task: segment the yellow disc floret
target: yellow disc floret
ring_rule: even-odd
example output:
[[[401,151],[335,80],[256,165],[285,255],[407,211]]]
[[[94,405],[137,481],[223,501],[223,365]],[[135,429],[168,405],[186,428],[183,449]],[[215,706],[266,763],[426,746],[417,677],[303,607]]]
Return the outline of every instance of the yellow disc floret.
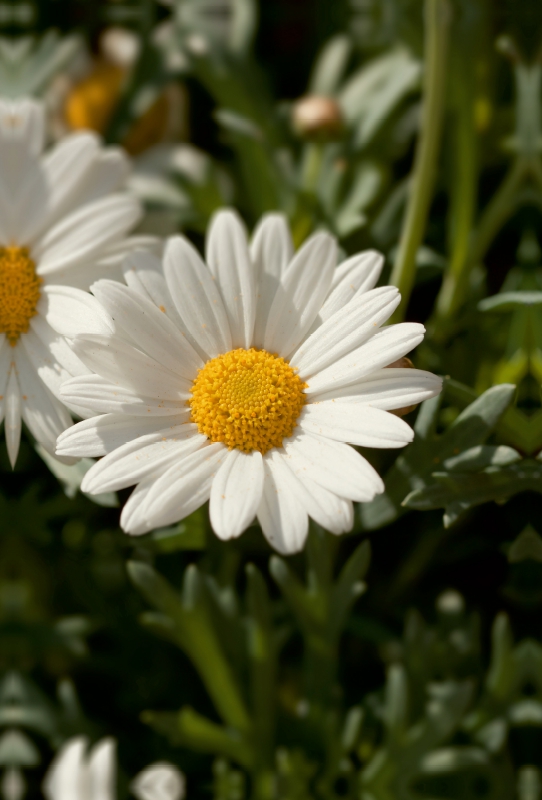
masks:
[[[291,366],[282,358],[262,350],[235,349],[208,361],[198,374],[192,388],[192,397],[189,402],[192,421],[196,423],[200,432],[214,442],[222,442],[230,449],[236,448],[246,452],[258,450],[263,454],[274,447],[280,447],[284,439],[292,435],[305,400],[304,388],[307,388]]]
[[[0,248],[0,333],[5,333],[10,344],[14,347],[20,335],[28,331],[30,319],[36,314],[36,307],[40,297],[40,288],[41,280],[36,274],[34,262],[30,259],[28,249],[12,246]]]

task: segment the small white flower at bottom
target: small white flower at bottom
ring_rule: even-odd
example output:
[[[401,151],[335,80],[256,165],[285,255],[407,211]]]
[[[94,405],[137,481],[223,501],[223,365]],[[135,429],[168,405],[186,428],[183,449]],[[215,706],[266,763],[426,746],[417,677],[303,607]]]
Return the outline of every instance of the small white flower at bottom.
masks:
[[[120,517],[125,532],[135,535],[181,520],[209,499],[212,528],[222,540],[237,537],[257,518],[268,541],[281,553],[300,551],[307,535],[309,516],[335,535],[353,528],[353,502],[368,502],[384,489],[383,481],[366,459],[349,445],[382,448],[401,448],[414,439],[408,423],[390,412],[418,403],[440,392],[442,380],[430,373],[410,368],[386,369],[423,341],[424,327],[411,322],[383,327],[401,300],[396,287],[375,287],[383,259],[375,252],[361,253],[336,267],[337,245],[328,233],[316,233],[295,254],[285,220],[276,213],[264,218],[249,245],[241,220],[232,211],[221,211],[212,222],[207,241],[207,266],[187,239],[177,236],[168,240],[163,264],[144,253],[128,257],[125,267],[126,285],[102,280],[90,287],[114,331],[74,336],[73,351],[94,374],[68,380],[61,389],[64,399],[101,415],[81,422],[58,438],[57,453],[66,456],[105,456],[87,472],[81,488],[88,493],[111,491],[137,484]]]
[[[116,800],[116,767],[115,742],[112,738],[102,739],[88,752],[88,740],[84,737],[74,737],[65,743],[55,757],[44,780],[43,790],[46,800]],[[185,787],[184,776],[172,764],[160,763],[148,767],[136,777],[130,789],[139,800],[182,800],[185,795]]]

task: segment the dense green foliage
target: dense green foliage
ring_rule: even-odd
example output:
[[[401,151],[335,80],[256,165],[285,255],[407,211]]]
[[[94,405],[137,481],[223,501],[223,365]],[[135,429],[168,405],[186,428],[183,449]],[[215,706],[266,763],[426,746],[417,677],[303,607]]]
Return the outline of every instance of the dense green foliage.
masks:
[[[105,2],[0,3],[4,32],[0,45],[0,95],[51,97],[51,87],[84,46],[95,52],[100,33],[108,25],[125,25],[139,35],[142,47],[103,133],[107,142],[120,143],[166,87],[183,86],[190,141],[202,150],[176,162],[148,149],[138,154],[134,164],[148,211],[143,227],[151,231],[185,231],[199,246],[212,211],[227,203],[238,208],[251,228],[262,213],[278,208],[288,215],[297,245],[319,226],[336,235],[345,254],[373,247],[387,255],[383,281],[399,285],[404,299],[394,318],[423,321],[429,334],[412,358],[417,366],[446,376],[443,393],[407,415],[417,439],[403,451],[363,452],[385,478],[386,493],[358,509],[353,533],[337,539],[314,525],[304,554],[285,559],[274,556],[255,525],[233,543],[215,539],[204,508],[173,528],[131,539],[118,528],[118,498],[105,496],[98,505],[77,491],[81,468],[58,468],[37,451],[28,435],[13,474],[2,448],[0,499],[0,765],[23,765],[33,797],[54,750],[73,733],[119,738],[120,797],[128,797],[128,777],[152,760],[167,758],[187,773],[188,798],[322,800],[344,797],[383,800],[541,798],[542,658],[540,611],[542,604],[542,313],[542,13],[536,4],[467,0],[388,0],[290,3],[262,0],[260,12],[250,0],[225,3],[223,16],[212,17],[204,0]],[[338,129],[323,123],[317,136],[291,126],[292,105],[301,94],[323,95],[337,100],[344,116]]]

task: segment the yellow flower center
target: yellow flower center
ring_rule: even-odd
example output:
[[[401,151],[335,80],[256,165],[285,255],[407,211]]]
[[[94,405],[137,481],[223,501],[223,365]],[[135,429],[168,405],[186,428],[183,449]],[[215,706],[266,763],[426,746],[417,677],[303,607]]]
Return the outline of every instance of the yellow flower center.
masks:
[[[41,279],[36,275],[35,264],[30,257],[27,249],[14,246],[0,248],[0,333],[5,333],[11,346],[15,346],[20,334],[28,331],[30,319],[36,314],[36,307],[40,297],[40,289]]]
[[[200,432],[214,442],[222,442],[230,449],[236,448],[246,452],[258,450],[263,454],[274,447],[281,447],[283,439],[292,435],[305,401],[304,389],[308,385],[301,381],[292,367],[282,358],[262,350],[250,349],[236,349],[208,361],[199,372],[191,391],[193,396],[189,402],[192,421],[196,423]]]

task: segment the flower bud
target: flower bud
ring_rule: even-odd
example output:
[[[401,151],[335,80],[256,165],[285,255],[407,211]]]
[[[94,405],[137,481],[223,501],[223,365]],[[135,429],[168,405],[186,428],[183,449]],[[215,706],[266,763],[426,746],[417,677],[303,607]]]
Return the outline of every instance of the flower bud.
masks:
[[[339,140],[343,136],[345,124],[342,111],[338,102],[332,97],[311,95],[303,97],[295,102],[292,112],[292,125],[297,135],[305,140],[325,143]]]
[[[388,366],[387,368],[414,368],[413,362],[407,357],[402,357]],[[407,415],[416,408],[417,404],[409,406],[391,410],[390,413],[401,417]]]

